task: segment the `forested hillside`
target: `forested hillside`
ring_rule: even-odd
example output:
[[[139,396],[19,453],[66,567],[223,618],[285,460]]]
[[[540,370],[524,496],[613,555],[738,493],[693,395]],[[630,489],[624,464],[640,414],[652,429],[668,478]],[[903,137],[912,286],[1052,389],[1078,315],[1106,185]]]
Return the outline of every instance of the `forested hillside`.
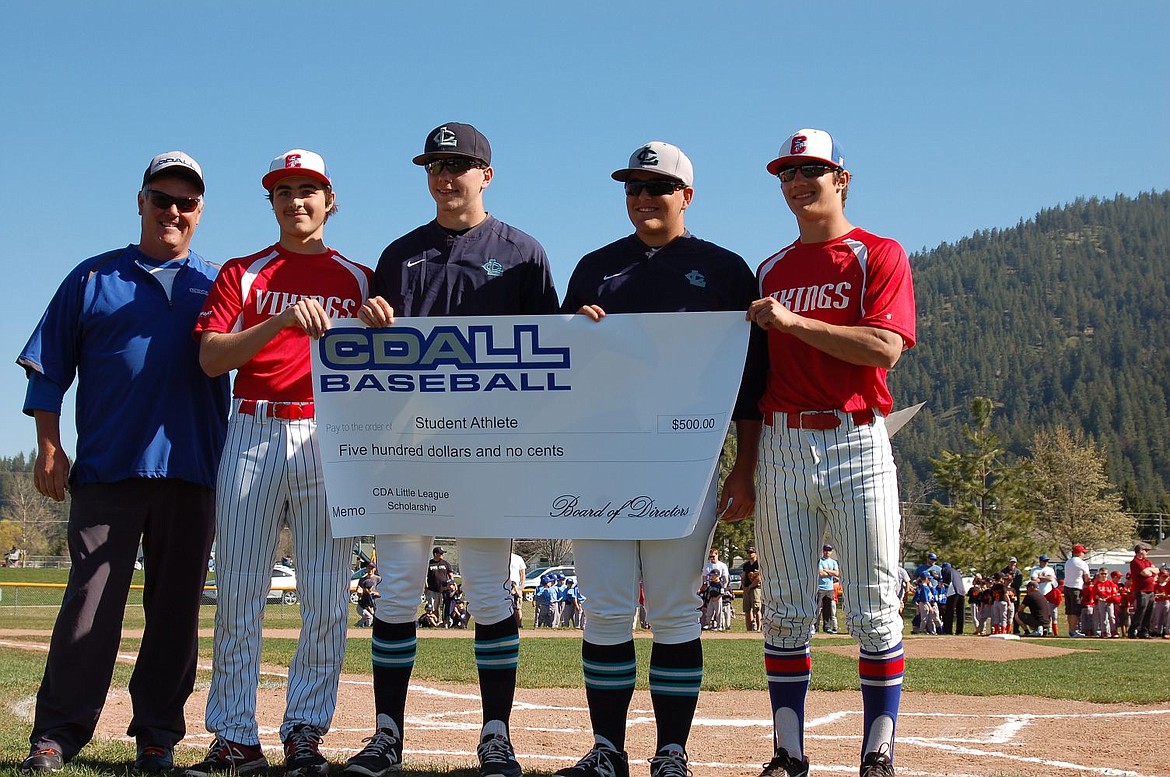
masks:
[[[912,257],[919,316],[917,347],[902,357],[890,381],[899,407],[926,400],[926,409],[895,439],[906,497],[921,499],[930,473],[929,457],[961,445],[960,431],[970,399],[981,394],[997,401],[994,429],[1011,451],[1024,454],[1036,429],[1063,425],[1084,430],[1107,451],[1109,475],[1123,493],[1126,510],[1170,512],[1170,191],[1104,200],[1091,199],[1047,210],[1011,229],[985,231]]]

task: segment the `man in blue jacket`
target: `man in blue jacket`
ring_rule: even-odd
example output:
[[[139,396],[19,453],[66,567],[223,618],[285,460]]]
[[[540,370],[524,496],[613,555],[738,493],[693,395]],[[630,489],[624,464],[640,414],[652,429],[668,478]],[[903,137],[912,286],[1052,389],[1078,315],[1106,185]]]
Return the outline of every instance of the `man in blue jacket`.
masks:
[[[134,713],[127,733],[137,741],[136,773],[162,773],[173,768],[173,748],[185,735],[183,707],[193,687],[196,665],[198,611],[214,529],[214,482],[226,431],[228,379],[207,377],[200,368],[193,328],[218,269],[188,248],[203,211],[204,178],[198,163],[178,150],[152,158],[136,200],[142,224],[140,242],[84,260],[64,279],[17,361],[29,376],[24,412],[35,419],[38,445],[33,482],[40,493],[59,502],[71,491],[68,539],[72,568],[52,637],[30,740],[31,750],[21,772],[58,772],[92,738],[111,680],[130,583],[141,542],[145,571],[143,598],[146,625],[129,688]],[[64,394],[78,376],[76,404],[77,448],[73,462],[61,446],[60,415]]]

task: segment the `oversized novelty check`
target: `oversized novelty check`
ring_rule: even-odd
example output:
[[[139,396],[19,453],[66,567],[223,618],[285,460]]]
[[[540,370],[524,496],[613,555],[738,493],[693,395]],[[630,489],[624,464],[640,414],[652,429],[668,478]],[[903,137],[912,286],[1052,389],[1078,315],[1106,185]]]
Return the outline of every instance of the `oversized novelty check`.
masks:
[[[742,373],[749,331],[742,312],[610,315],[595,323],[583,315],[403,318],[383,330],[339,320],[312,348],[316,414],[334,536],[400,533],[465,537],[656,539],[685,536],[693,530],[723,444]]]

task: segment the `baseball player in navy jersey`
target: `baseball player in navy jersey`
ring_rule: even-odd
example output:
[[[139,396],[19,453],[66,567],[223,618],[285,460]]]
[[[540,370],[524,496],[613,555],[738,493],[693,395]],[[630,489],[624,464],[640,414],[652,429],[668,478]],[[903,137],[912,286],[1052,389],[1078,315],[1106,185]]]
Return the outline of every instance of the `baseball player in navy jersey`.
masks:
[[[686,748],[703,674],[701,628],[696,612],[703,560],[715,527],[717,482],[709,483],[696,528],[690,536],[668,540],[574,540],[574,558],[582,593],[588,598],[582,653],[586,690],[595,745],[577,764],[555,773],[567,777],[627,777],[629,760],[625,751],[626,716],[637,679],[632,625],[639,601],[639,578],[643,582],[647,617],[654,633],[648,678],[657,727],[656,754],[649,760],[652,777],[685,777],[690,774]],[[604,317],[610,313],[746,310],[755,295],[754,275],[740,256],[689,233],[683,220],[695,194],[692,163],[677,146],[657,141],[640,146],[612,178],[623,183],[627,213],[635,232],[583,257],[572,274],[562,311],[579,312],[605,326]],[[742,395],[734,416],[738,427],[743,413],[758,418],[754,395]],[[724,510],[738,519],[751,513],[751,495],[746,493]]]
[[[37,492],[60,503],[71,492],[67,536],[72,567],[53,631],[22,772],[59,772],[92,737],[107,695],[119,648],[125,607],[140,543],[145,560],[144,629],[128,690],[134,712],[127,733],[137,741],[134,773],[164,773],[173,767],[173,746],[185,736],[184,707],[195,683],[199,605],[214,528],[214,483],[226,427],[229,381],[203,375],[190,333],[218,269],[189,248],[204,210],[203,170],[188,154],[176,150],[154,156],[144,173],[136,204],[141,221],[139,242],[97,255],[77,265],[62,282],[17,360],[29,379],[23,412],[35,419],[38,449],[32,475]],[[76,379],[76,458],[72,462],[61,444],[60,415],[65,393]]]
[[[448,122],[431,131],[414,163],[425,168],[428,189],[436,204],[436,218],[391,243],[382,253],[375,274],[375,295],[363,309],[362,320],[374,327],[392,326],[395,316],[462,316],[548,314],[557,312],[557,297],[545,251],[533,237],[492,217],[484,208],[484,193],[494,177],[491,147],[486,137],[470,124]],[[466,538],[459,541],[460,571],[469,609],[475,620],[474,645],[484,720],[477,751],[482,777],[518,777],[522,770],[515,758],[508,727],[515,689],[519,649],[519,632],[510,591],[511,540]],[[406,697],[416,654],[416,619],[419,591],[433,537],[378,534],[376,544],[379,563],[384,575],[372,639],[376,730],[365,748],[346,763],[346,773],[375,777],[400,766]]]
[[[894,739],[903,667],[898,589],[899,509],[896,475],[884,417],[893,408],[885,374],[915,341],[915,309],[909,262],[900,244],[852,226],[843,212],[851,178],[839,146],[826,131],[805,128],[788,137],[767,170],[778,177],[785,201],[796,217],[799,239],[762,263],[757,273],[762,298],[752,303],[747,316],[766,334],[766,349],[751,350],[753,374],[767,375],[759,405],[764,417],[759,446],[756,542],[761,555],[766,666],[774,724],[774,756],[761,777],[796,777],[809,774],[803,743],[805,701],[811,670],[809,642],[817,613],[812,593],[819,548],[827,525],[837,543],[848,631],[860,644],[859,669],[863,701],[862,777],[893,776]],[[724,489],[735,498],[753,491],[749,472],[733,471]],[[740,451],[749,445],[741,435]]]
[[[219,772],[243,774],[268,767],[259,743],[255,709],[259,670],[262,616],[281,527],[289,526],[298,563],[296,583],[303,623],[289,671],[285,716],[280,729],[288,775],[326,774],[329,765],[318,749],[334,712],[346,636],[351,539],[331,536],[314,412],[309,343],[323,334],[332,318],[354,317],[368,295],[371,271],[344,258],[324,243],[324,225],[336,208],[336,197],[323,159],[314,152],[295,148],[275,158],[262,180],[279,226],[279,242],[250,256],[229,261],[218,276],[196,327],[202,367],[211,376],[235,370],[233,410],[218,478],[216,575],[217,589],[213,670],[206,711],[206,727],[216,736],[205,759],[185,771],[193,777]]]

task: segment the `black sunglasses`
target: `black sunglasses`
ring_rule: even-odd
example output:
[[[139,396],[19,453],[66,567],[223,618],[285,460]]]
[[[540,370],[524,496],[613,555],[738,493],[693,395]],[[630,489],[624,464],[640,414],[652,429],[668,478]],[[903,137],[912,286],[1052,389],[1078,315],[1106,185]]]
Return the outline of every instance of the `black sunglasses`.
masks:
[[[151,189],[142,190],[153,206],[161,210],[169,210],[172,205],[181,213],[189,213],[195,211],[202,200],[202,195],[194,198],[172,196],[160,191]]]
[[[782,169],[776,174],[781,182],[791,182],[795,177],[797,171],[799,171],[803,177],[810,180],[818,178],[829,172],[839,170],[835,166],[820,164],[807,164]]]
[[[438,175],[442,173],[444,169],[454,175],[460,175],[473,168],[481,168],[485,166],[476,160],[464,158],[455,158],[451,159],[443,159],[430,162],[424,165],[426,172],[431,175]]]
[[[668,195],[685,188],[685,184],[666,180],[654,180],[650,181],[625,181],[625,192],[627,196],[635,197],[646,191],[649,196],[655,197]]]

